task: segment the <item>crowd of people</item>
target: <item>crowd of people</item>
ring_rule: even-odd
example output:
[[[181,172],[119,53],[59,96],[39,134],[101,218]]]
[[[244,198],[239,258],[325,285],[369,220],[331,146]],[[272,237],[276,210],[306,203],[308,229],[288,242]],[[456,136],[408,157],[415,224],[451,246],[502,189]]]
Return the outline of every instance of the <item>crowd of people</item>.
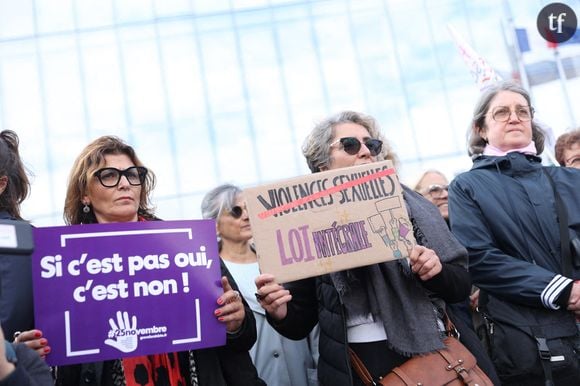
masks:
[[[223,293],[218,297],[213,315],[226,329],[226,345],[215,347],[48,368],[43,359],[50,356],[52,338],[36,328],[33,310],[31,260],[17,251],[0,254],[0,340],[7,342],[0,347],[0,386],[18,385],[103,386],[161,385],[166,386],[274,385],[289,386],[330,385],[370,385],[353,367],[353,355],[361,360],[376,385],[394,369],[414,358],[445,349],[444,339],[451,321],[461,342],[477,358],[477,363],[494,385],[579,385],[580,373],[580,129],[560,136],[554,149],[559,166],[544,166],[539,155],[544,151],[544,133],[535,120],[529,93],[515,82],[499,82],[484,89],[476,103],[468,134],[468,151],[474,167],[449,181],[444,173],[431,169],[424,172],[412,188],[402,184],[402,196],[416,242],[408,257],[280,284],[274,274],[261,271],[242,188],[227,183],[208,191],[201,206],[202,217],[215,220]],[[158,221],[150,198],[157,180],[152,170],[142,164],[133,147],[116,136],[102,136],[89,143],[76,158],[69,176],[63,211],[66,225]],[[342,111],[317,123],[305,140],[302,151],[310,170],[315,173],[390,160],[398,167],[398,157],[374,118],[361,112]],[[11,130],[0,132],[0,220],[24,221],[19,207],[30,191],[29,175],[20,158],[18,136]]]

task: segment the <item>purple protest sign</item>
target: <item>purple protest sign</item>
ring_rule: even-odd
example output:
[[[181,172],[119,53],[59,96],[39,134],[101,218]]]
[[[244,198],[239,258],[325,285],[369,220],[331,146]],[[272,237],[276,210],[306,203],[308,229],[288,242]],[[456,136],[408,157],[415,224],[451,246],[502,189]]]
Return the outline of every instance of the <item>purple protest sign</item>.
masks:
[[[225,326],[216,320],[213,312],[217,307],[217,298],[222,294],[220,266],[215,231],[215,222],[211,220],[191,221],[160,221],[81,225],[34,229],[35,249],[32,260],[36,327],[42,330],[52,349],[46,360],[50,365],[61,365],[211,347],[225,344]]]

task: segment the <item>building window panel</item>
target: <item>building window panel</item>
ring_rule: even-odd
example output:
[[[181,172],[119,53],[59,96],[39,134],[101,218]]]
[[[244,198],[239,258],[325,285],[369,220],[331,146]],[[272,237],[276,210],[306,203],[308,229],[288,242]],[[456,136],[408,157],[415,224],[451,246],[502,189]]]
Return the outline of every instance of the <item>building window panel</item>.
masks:
[[[154,12],[156,17],[166,17],[177,16],[186,14],[190,14],[192,11],[191,4],[194,2],[190,0],[173,0],[169,1],[165,0],[153,0],[154,8]]]
[[[294,108],[294,115],[301,105],[314,106],[324,109],[325,98],[322,86],[324,81],[320,78],[320,71],[312,40],[312,33],[310,23],[303,21],[298,22],[289,22],[278,25],[277,29],[281,55],[282,55],[282,69],[287,85],[290,104]]]
[[[131,143],[145,166],[150,168],[156,175],[158,182],[155,189],[155,195],[160,197],[170,195],[179,195],[181,191],[179,183],[176,178],[181,171],[176,168],[174,148],[167,128],[162,126],[157,126],[139,130],[139,134],[135,135]]]
[[[121,32],[121,48],[123,53],[122,62],[123,69],[122,74],[125,80],[126,90],[129,106],[130,124],[136,127],[144,125],[159,125],[163,126],[167,124],[166,104],[162,79],[162,71],[159,58],[155,32],[153,26],[125,28]]]
[[[121,65],[114,33],[110,31],[103,31],[82,35],[80,42],[83,68],[82,69],[86,96],[89,121],[89,127],[95,135],[99,133],[116,132],[123,129],[127,126],[124,93],[124,84],[121,72]]]
[[[240,59],[237,55],[236,50],[236,42],[232,31],[226,32],[225,31],[201,36],[201,50],[204,56],[204,67],[208,90],[207,89],[210,104],[213,112],[220,113],[244,111],[246,105],[246,101],[243,95],[242,82],[239,63]]]
[[[208,119],[204,116],[197,116],[192,120],[180,122],[180,126],[177,126],[175,130],[175,137],[179,139],[176,143],[176,164],[180,176],[182,193],[187,194],[198,191],[207,191],[219,184],[220,182],[218,171],[215,166],[217,165],[215,149],[222,145],[219,143],[213,143],[208,133]]]
[[[41,65],[43,87],[45,100],[47,127],[51,134],[57,136],[66,134],[72,131],[86,131],[86,119],[83,100],[84,96],[81,89],[81,80],[79,70],[79,60],[74,37],[63,37],[45,38],[40,41],[42,54]]]
[[[161,49],[163,56],[164,77],[169,98],[169,106],[173,120],[178,121],[198,117],[207,112],[207,105],[204,95],[204,80],[202,76],[201,59],[198,55],[199,50],[193,33],[191,21],[168,25],[160,25]]]
[[[86,29],[102,27],[109,27],[113,25],[113,1],[91,0],[74,0],[75,2],[76,17],[78,28],[82,29]]]
[[[209,1],[195,1],[193,5],[194,9],[194,13],[197,15],[203,15],[219,13],[225,12],[230,10],[231,4],[230,6],[231,0],[213,0]]]
[[[258,179],[258,172],[257,168],[258,164],[256,157],[256,147],[255,138],[251,138],[248,134],[247,119],[244,113],[229,113],[213,117],[214,127],[216,135],[216,155],[221,177],[223,181],[237,181],[241,184],[255,183]]]
[[[38,33],[43,34],[57,32],[72,32],[75,28],[75,24],[73,10],[73,2],[78,0],[34,0],[35,13],[36,15],[38,29]]]
[[[353,47],[348,20],[345,15],[337,15],[332,18],[324,18],[316,22],[316,32],[320,53],[322,71],[330,101],[330,106],[332,111],[350,107],[354,109],[364,108],[364,103],[360,80],[357,54]]]
[[[21,0],[17,1],[11,0],[0,0],[0,39],[6,39],[18,37],[30,37],[35,34],[35,30],[33,14],[33,0]]]
[[[0,117],[3,128],[22,131],[22,135],[30,135],[31,139],[36,137],[38,132],[42,131],[44,127],[42,102],[40,83],[38,75],[38,65],[36,55],[18,55],[14,56],[3,56],[0,66],[0,99],[2,116]]]
[[[248,11],[252,10],[253,11],[268,6],[271,0],[236,0],[231,2],[231,6],[233,10],[238,11]]]
[[[154,17],[152,5],[153,4],[151,0],[147,1],[139,0],[113,0],[113,6],[114,22],[123,24],[122,23],[142,21],[151,21]]]

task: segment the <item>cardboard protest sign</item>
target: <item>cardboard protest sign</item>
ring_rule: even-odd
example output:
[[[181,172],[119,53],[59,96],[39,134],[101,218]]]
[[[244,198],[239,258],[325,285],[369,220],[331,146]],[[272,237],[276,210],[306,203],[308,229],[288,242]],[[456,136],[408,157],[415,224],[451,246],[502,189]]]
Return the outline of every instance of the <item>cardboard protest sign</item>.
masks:
[[[274,274],[280,283],[390,260],[408,257],[415,241],[403,198],[400,184],[390,161],[375,163],[328,171],[289,179],[275,183],[244,190],[261,272]]]
[[[46,361],[52,365],[62,365],[193,349],[223,345],[226,337],[224,325],[216,320],[213,311],[218,307],[216,300],[222,294],[220,264],[218,255],[214,221],[159,221],[85,225],[39,228],[34,229],[35,249],[32,259],[36,326],[49,341],[52,350]]]

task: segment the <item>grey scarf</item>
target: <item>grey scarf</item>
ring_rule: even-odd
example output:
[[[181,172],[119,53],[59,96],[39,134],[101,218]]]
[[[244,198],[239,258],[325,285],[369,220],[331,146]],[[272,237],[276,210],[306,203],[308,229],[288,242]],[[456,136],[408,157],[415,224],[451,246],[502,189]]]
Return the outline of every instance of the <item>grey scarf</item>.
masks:
[[[437,318],[434,305],[427,292],[416,275],[412,273],[406,260],[397,260],[330,274],[334,285],[340,296],[349,318],[362,319],[370,313],[383,321],[389,347],[400,354],[407,356],[430,352],[444,347],[437,324]],[[435,251],[442,262],[453,262],[465,267],[467,263],[467,252],[452,235],[436,207],[417,193],[403,185],[403,195],[412,224],[417,243]]]

